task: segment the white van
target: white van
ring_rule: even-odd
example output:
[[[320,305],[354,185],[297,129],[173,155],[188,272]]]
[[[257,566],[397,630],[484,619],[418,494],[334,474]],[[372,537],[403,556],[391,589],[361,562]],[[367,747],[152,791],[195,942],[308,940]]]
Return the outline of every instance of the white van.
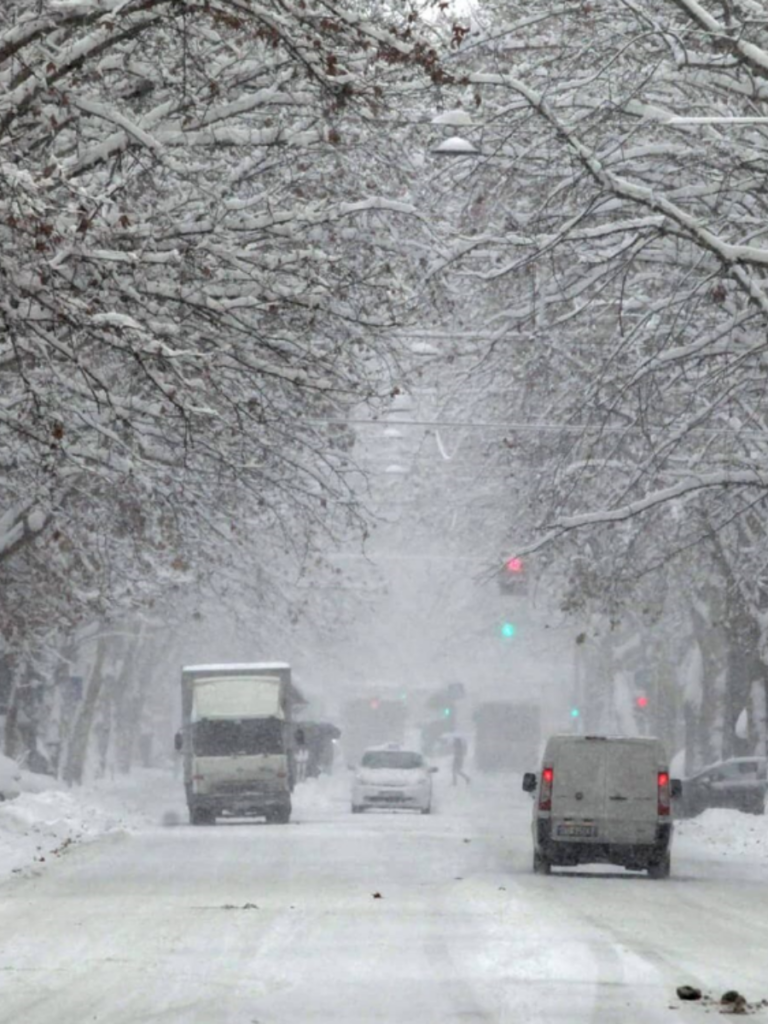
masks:
[[[522,789],[535,794],[533,818],[534,872],[547,875],[552,867],[596,863],[616,864],[632,870],[647,870],[650,877],[663,878],[670,874],[670,846],[672,835],[672,798],[681,794],[681,782],[670,779],[668,761],[659,739],[564,735],[550,737],[546,745],[540,774],[525,773]]]

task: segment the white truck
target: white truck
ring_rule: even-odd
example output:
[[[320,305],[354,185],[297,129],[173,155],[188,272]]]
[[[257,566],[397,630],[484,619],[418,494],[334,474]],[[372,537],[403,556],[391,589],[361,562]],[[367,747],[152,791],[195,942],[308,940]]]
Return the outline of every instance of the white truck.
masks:
[[[522,772],[538,758],[541,739],[541,711],[539,703],[504,701],[482,702],[475,708],[473,716],[475,729],[474,744],[474,764],[477,770],[485,773]]]
[[[253,663],[185,666],[182,670],[182,729],[176,736],[176,749],[183,754],[184,781],[191,824],[214,824],[217,817],[265,817],[268,822],[286,823],[290,820],[293,767],[292,705],[299,702],[291,681],[291,669],[286,663]]]

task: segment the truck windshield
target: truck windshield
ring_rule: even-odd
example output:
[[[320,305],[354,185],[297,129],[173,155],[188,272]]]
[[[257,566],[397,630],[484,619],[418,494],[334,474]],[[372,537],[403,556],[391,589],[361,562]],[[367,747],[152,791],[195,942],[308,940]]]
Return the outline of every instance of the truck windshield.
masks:
[[[270,754],[284,753],[283,724],[279,719],[260,719],[220,720],[205,719],[195,723],[193,727],[193,750],[199,756],[216,756]]]

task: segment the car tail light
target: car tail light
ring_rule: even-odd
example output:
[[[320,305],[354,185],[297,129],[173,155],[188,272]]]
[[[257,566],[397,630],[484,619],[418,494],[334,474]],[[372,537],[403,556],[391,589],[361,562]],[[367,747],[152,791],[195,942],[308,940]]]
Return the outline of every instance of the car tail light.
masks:
[[[669,816],[670,812],[670,777],[668,772],[658,772],[658,816]]]
[[[552,767],[546,767],[542,770],[538,808],[542,811],[551,811],[551,801],[554,772]]]

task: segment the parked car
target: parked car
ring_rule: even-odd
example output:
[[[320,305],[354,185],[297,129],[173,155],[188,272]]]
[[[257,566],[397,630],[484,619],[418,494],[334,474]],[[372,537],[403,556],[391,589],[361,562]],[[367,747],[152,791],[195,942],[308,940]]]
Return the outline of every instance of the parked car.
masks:
[[[423,814],[429,814],[432,806],[432,785],[431,774],[438,770],[428,765],[421,753],[403,748],[395,744],[370,748],[364,752],[360,765],[356,768],[352,786],[351,807],[353,813],[359,813],[370,807],[407,808],[418,810]]]
[[[671,801],[680,791],[680,781],[670,779],[667,757],[660,741],[652,738],[622,738],[565,735],[552,737],[547,741],[540,774],[525,773],[522,789],[536,794],[533,812],[534,872],[548,875],[552,867],[600,863],[616,864],[632,870],[647,870],[650,877],[663,878],[670,874],[670,848],[673,831]]]
[[[683,797],[680,808],[681,817],[693,817],[710,808],[729,808],[755,814],[764,814],[766,791],[768,787],[767,770],[768,758],[754,756],[732,758],[712,764],[683,780]]]

